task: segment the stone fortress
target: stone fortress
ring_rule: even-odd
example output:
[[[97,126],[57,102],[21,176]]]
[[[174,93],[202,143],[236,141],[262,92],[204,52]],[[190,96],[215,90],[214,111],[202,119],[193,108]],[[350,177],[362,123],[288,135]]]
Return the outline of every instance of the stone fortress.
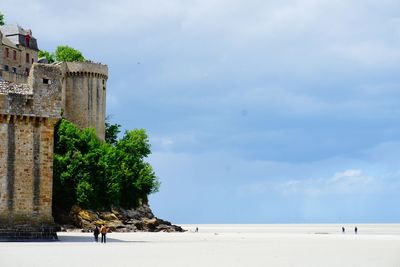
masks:
[[[93,127],[99,138],[104,140],[105,131],[106,84],[108,77],[108,66],[89,62],[62,62],[50,64],[38,63],[38,48],[36,39],[32,36],[32,32],[15,25],[5,25],[0,27],[0,163],[0,240],[57,240],[56,227],[52,215],[52,190],[54,126],[62,116],[74,123],[81,128]]]

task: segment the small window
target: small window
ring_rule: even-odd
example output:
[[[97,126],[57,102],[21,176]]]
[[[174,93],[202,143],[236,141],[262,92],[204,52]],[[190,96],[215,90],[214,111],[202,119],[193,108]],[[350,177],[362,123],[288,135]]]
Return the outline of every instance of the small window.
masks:
[[[12,69],[13,74],[14,73],[18,72],[17,71],[17,70],[14,66]]]
[[[14,49],[13,51],[13,60],[16,60],[17,58],[17,53]]]
[[[43,78],[43,84],[51,85],[49,84],[51,84],[51,80],[46,78]]]
[[[30,62],[29,58],[30,60],[29,53],[26,53],[26,63],[29,63]]]
[[[8,59],[9,55],[9,48],[5,48],[5,57],[7,57]]]
[[[4,69],[5,71],[9,71],[9,66],[8,65],[4,65]]]

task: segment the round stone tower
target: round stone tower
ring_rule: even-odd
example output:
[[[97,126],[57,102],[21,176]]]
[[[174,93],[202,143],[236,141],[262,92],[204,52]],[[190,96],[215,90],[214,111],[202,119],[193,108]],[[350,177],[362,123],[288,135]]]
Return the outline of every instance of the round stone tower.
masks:
[[[89,62],[64,62],[59,64],[63,71],[62,105],[63,109],[63,117],[74,123],[83,129],[90,127],[95,129],[98,137],[103,141],[105,137],[106,85],[108,77],[108,67],[105,65]]]

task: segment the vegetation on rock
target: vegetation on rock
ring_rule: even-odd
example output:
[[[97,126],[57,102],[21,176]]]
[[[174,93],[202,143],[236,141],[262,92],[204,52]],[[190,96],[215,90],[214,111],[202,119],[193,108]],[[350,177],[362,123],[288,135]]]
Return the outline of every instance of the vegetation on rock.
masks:
[[[113,207],[134,208],[147,203],[147,196],[159,190],[159,182],[150,164],[144,160],[151,152],[146,132],[142,129],[137,129],[130,131],[126,131],[122,138],[118,140],[119,125],[106,123],[106,141],[102,142],[98,139],[94,130],[90,128],[82,130],[69,121],[62,119],[55,129],[54,157],[53,200],[53,205],[56,210],[69,211],[73,205],[99,210],[109,209]]]

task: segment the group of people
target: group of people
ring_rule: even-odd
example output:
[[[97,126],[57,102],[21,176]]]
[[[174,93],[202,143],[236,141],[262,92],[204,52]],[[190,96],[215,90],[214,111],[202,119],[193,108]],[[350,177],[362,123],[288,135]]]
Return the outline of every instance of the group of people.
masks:
[[[95,243],[96,242],[98,242],[98,237],[100,233],[101,235],[101,243],[106,243],[106,235],[108,231],[107,227],[104,225],[102,225],[100,229],[99,229],[97,225],[96,226],[93,232],[94,234]]]
[[[358,233],[358,229],[356,225],[354,229],[355,234],[357,234]],[[342,226],[342,233],[346,233],[344,232],[346,231],[344,226]]]

